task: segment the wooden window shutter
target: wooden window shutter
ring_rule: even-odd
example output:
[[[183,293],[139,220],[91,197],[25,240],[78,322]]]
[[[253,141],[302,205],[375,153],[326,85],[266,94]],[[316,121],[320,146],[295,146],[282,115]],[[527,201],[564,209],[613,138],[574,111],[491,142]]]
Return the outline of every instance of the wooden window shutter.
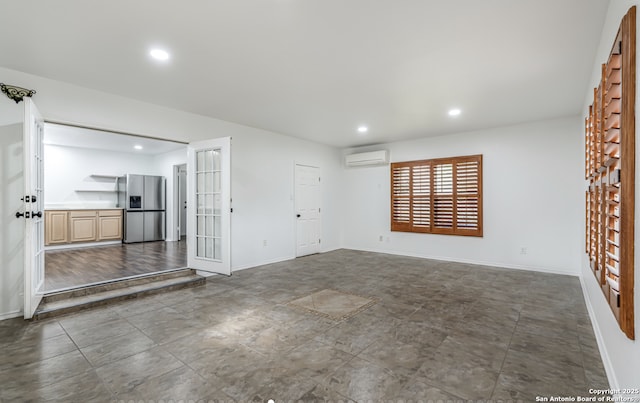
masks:
[[[453,229],[454,213],[454,191],[453,164],[446,162],[436,163],[434,167],[434,190],[433,194],[434,206],[434,232],[438,232],[447,233]]]
[[[586,249],[592,271],[621,329],[628,338],[635,339],[634,298],[634,274],[636,167],[635,159],[636,141],[636,127],[635,123],[636,107],[636,8],[634,5],[623,18],[608,59],[602,66],[600,83],[594,90],[594,101],[585,120],[585,173],[587,180],[585,223]]]
[[[391,174],[391,192],[392,198],[391,203],[392,207],[391,216],[392,221],[391,226],[391,231],[410,231],[412,227],[411,220],[411,167],[402,165],[394,167],[392,163]]]
[[[412,181],[411,209],[412,215],[412,224],[414,232],[429,232],[431,228],[432,207],[431,194],[432,185],[431,180],[431,165],[427,164],[419,164],[413,166],[411,171]]]
[[[395,231],[477,236],[482,236],[482,155],[393,163],[391,167],[391,230]]]
[[[481,157],[477,160],[462,161],[456,163],[455,178],[456,188],[456,228],[461,231],[468,231],[482,234],[481,221],[482,200],[480,196],[481,182]]]

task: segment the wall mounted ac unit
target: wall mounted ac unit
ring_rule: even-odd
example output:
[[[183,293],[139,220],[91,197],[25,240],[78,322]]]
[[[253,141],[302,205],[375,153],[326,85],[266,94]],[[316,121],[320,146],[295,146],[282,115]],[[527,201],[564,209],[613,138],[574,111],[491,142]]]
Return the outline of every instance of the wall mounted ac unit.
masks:
[[[375,165],[384,165],[389,163],[389,150],[380,150],[378,151],[360,153],[348,155],[345,158],[345,165],[348,167],[362,166]]]

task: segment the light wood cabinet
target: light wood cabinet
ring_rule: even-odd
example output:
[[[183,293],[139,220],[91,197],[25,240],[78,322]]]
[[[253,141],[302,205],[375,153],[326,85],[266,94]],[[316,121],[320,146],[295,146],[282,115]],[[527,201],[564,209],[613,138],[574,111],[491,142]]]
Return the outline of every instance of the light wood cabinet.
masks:
[[[55,210],[45,211],[45,245],[56,245],[72,243],[84,243],[89,242],[122,240],[123,230],[123,212],[119,209],[110,209],[106,210],[71,210],[59,211]]]
[[[98,212],[98,241],[107,240],[122,240],[122,223],[123,219],[122,214],[122,210],[102,210]]]
[[[97,237],[96,224],[96,211],[71,211],[69,221],[71,238],[70,236],[70,242],[89,242],[96,241]]]
[[[68,211],[45,211],[45,245],[49,245],[64,244],[69,242],[68,231]]]

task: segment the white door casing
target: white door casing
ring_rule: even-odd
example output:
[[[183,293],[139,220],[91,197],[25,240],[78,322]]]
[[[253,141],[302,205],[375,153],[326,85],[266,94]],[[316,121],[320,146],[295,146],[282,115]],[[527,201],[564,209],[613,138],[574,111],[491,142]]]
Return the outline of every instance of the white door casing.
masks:
[[[44,203],[43,190],[44,186],[43,151],[43,140],[44,120],[31,99],[25,98],[24,130],[23,141],[24,175],[25,189],[23,197],[24,203],[25,238],[24,283],[24,319],[31,319],[44,295],[44,213]]]
[[[187,253],[188,267],[206,272],[211,272],[231,275],[231,243],[230,231],[231,225],[230,202],[231,138],[227,137],[191,143],[188,147],[187,180],[188,203],[187,208]]]
[[[180,241],[184,236],[186,239],[187,217],[187,212],[186,208],[187,204],[187,188],[186,163],[173,166],[173,199],[174,203],[173,214],[173,226],[172,233],[176,241]]]
[[[296,256],[298,257],[318,253],[320,252],[321,240],[321,217],[320,194],[320,169],[317,167],[295,164],[295,202],[296,224]]]
[[[178,239],[182,236],[186,236],[187,220],[187,213],[186,208],[187,202],[186,177],[186,167],[180,166],[178,173],[178,190],[179,194],[178,197],[179,217],[179,221],[180,231]]]

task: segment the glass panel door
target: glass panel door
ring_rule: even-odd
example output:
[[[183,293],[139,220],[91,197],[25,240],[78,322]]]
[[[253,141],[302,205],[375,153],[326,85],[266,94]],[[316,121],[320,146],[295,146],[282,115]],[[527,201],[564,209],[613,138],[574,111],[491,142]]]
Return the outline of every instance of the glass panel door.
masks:
[[[187,232],[189,249],[188,254],[189,267],[205,271],[230,274],[230,138],[223,138],[189,144],[189,156],[187,172],[189,189],[188,194],[196,203],[188,203],[187,215],[190,222],[187,226]]]
[[[44,120],[31,99],[25,99],[24,142],[24,149],[23,153],[24,163],[25,193],[23,197],[24,202],[25,235],[24,318],[31,319],[44,294],[44,226],[43,213],[44,209],[43,184],[44,171],[43,158],[43,134]]]
[[[199,258],[217,261],[221,261],[221,223],[222,219],[221,212],[221,149],[217,149],[201,150],[196,152],[196,167],[197,183],[196,192],[197,204],[196,219],[197,223],[196,234],[196,242],[197,246],[196,255]]]

